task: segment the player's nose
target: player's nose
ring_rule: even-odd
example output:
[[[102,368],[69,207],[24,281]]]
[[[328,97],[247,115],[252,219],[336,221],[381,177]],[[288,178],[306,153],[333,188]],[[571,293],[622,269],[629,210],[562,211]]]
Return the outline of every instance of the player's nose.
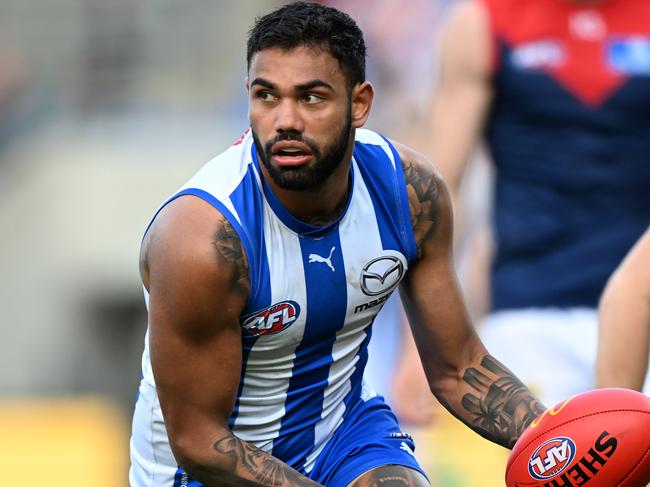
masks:
[[[280,132],[291,131],[302,132],[304,128],[304,123],[300,113],[299,106],[295,101],[289,99],[285,99],[277,106],[276,117],[276,131]]]

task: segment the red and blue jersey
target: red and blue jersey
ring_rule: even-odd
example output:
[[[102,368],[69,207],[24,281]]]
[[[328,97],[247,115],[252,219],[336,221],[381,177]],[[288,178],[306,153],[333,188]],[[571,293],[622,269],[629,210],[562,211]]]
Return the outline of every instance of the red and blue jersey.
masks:
[[[493,306],[495,310],[528,307],[595,306],[606,281],[625,254],[650,223],[650,3],[646,0],[615,0],[587,3],[564,0],[482,0],[488,14],[493,38],[493,75],[494,97],[484,135],[497,171],[494,212],[494,224],[497,249],[492,275]]]

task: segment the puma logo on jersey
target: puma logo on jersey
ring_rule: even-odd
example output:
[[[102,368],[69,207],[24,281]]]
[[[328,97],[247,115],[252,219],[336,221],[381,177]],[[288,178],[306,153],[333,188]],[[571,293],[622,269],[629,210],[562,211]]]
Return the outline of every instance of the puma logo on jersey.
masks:
[[[408,453],[412,456],[415,457],[415,455],[413,451],[409,445],[406,442],[402,441],[401,444],[400,448]]]
[[[335,272],[335,269],[332,263],[331,259],[334,249],[335,251],[335,246],[333,246],[330,251],[329,256],[326,258],[314,253],[309,254],[308,259],[309,257],[309,263],[319,262],[324,263],[333,271],[331,272]]]

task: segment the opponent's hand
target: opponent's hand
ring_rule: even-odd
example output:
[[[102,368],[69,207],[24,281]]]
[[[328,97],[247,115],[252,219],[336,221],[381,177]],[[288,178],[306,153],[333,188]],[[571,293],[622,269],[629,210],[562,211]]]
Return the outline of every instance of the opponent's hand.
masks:
[[[404,333],[403,339],[411,342],[404,344],[400,360],[398,361],[391,386],[391,392],[392,398],[391,405],[400,422],[404,424],[419,426],[429,424],[435,419],[437,402],[430,390],[418,355],[410,333]]]

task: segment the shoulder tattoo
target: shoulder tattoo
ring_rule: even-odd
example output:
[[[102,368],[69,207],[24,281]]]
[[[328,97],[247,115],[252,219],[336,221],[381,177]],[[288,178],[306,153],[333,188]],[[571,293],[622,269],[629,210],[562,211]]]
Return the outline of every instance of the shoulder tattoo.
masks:
[[[417,245],[418,253],[420,253],[423,244],[431,235],[434,232],[438,208],[437,203],[440,181],[432,169],[428,170],[421,165],[417,165],[412,162],[404,161],[404,173],[409,204],[410,209],[411,221]]]
[[[228,220],[224,218],[219,222],[218,227],[214,235],[213,242],[216,252],[217,258],[226,263],[230,268],[231,274],[232,289],[243,296],[247,296],[250,289],[248,266],[247,259],[240,239],[236,232]]]

